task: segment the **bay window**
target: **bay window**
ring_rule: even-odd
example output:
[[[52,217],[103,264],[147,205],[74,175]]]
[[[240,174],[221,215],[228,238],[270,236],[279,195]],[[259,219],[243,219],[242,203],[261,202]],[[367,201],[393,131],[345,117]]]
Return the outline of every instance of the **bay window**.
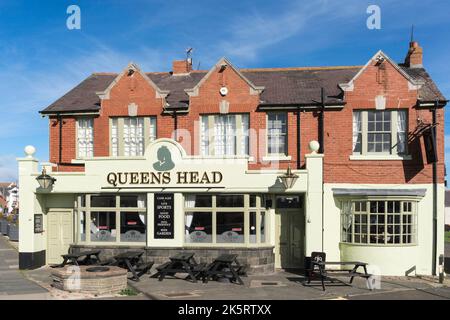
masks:
[[[207,115],[201,116],[200,124],[201,138],[201,154],[205,156],[208,155],[220,156],[235,155],[249,155],[249,114],[228,114],[226,115]]]
[[[93,146],[93,118],[80,118],[76,121],[77,151],[77,157],[81,158],[82,157],[94,157]]]
[[[145,151],[145,147],[150,143],[156,139],[156,117],[125,117],[121,118],[110,118],[110,137],[111,135],[110,144],[110,151],[112,156],[142,156]]]
[[[346,243],[376,245],[410,245],[416,243],[417,231],[416,202],[412,201],[392,200],[355,200],[342,202],[341,221],[341,241]]]
[[[387,155],[392,154],[398,154],[403,155],[407,153],[407,110],[359,110],[353,112],[353,154],[367,155],[374,154],[383,154]]]

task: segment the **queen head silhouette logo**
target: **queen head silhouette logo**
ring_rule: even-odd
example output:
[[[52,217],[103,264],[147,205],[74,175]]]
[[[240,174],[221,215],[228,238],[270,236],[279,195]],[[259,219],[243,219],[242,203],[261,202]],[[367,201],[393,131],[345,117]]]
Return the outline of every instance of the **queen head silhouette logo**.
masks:
[[[162,146],[158,149],[157,153],[157,157],[158,161],[154,163],[153,164],[153,168],[157,171],[167,171],[171,170],[175,167],[175,163],[172,160],[171,153],[167,147],[166,146]]]

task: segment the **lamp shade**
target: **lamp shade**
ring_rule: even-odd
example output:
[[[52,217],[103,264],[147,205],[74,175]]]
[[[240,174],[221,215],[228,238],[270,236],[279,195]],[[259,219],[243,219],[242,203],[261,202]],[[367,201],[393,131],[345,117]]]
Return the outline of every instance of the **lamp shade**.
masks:
[[[285,188],[286,189],[290,189],[292,188],[299,177],[299,176],[293,173],[292,172],[290,166],[289,164],[289,166],[286,173],[283,175],[279,176],[279,177]]]
[[[54,183],[56,180],[56,179],[47,174],[45,169],[43,169],[42,174],[37,177],[36,179],[42,189],[47,189],[51,187]]]

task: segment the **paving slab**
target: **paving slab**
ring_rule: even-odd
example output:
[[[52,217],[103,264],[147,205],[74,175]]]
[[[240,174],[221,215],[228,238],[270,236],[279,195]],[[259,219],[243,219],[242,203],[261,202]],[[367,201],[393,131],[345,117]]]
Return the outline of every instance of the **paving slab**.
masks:
[[[18,268],[18,252],[12,247],[10,245],[6,237],[0,235],[0,300],[6,299],[11,300],[17,299],[24,300],[47,299],[48,291],[43,288],[34,282],[27,279],[24,275]]]
[[[130,281],[130,286],[147,295],[151,299],[162,300],[271,300],[354,299],[381,299],[385,296],[389,298],[407,299],[410,295],[412,300],[421,297],[425,299],[450,299],[450,288],[418,278],[396,277],[382,277],[380,289],[374,290],[368,289],[366,282],[363,278],[356,278],[351,286],[338,281],[326,284],[326,291],[323,291],[320,282],[313,282],[311,286],[304,286],[305,278],[298,274],[282,271],[267,275],[243,277],[244,285],[211,281],[205,284],[201,282],[195,283],[183,279],[184,275],[177,275],[177,279],[167,278],[162,281],[144,275],[139,282]],[[348,282],[348,278],[335,277],[344,282]]]

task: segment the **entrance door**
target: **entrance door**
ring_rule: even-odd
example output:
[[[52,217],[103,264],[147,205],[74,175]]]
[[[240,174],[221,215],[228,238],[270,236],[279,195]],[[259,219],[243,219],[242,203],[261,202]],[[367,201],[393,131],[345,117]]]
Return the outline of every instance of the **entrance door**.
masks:
[[[49,211],[47,218],[47,228],[48,232],[47,239],[47,264],[57,264],[62,262],[62,258],[61,255],[68,253],[68,250],[71,243],[73,243],[73,214],[72,210],[66,210],[63,209],[59,210],[53,210]]]
[[[304,262],[304,217],[302,211],[298,210],[286,209],[283,210],[279,209],[276,215],[276,237],[275,260],[275,267],[284,269],[295,268],[303,268]]]

